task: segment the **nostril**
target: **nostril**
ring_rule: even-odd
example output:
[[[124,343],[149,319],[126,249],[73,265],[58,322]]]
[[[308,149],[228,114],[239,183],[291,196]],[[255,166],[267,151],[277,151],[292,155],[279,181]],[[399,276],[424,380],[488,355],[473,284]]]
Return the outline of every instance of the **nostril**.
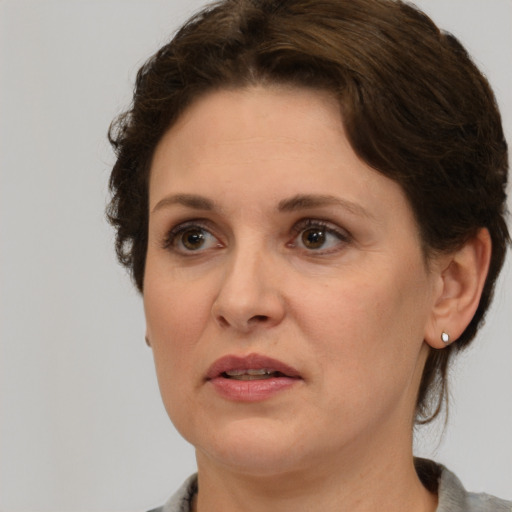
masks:
[[[229,322],[222,316],[218,316],[217,319],[218,324],[222,327],[227,327],[229,326]]]
[[[265,315],[255,315],[250,317],[248,321],[244,323],[245,329],[251,325],[268,322],[270,319],[270,317]],[[219,326],[224,328],[231,326],[235,326],[238,324],[235,322],[230,322],[224,315],[219,315],[215,317],[217,322]]]
[[[258,323],[260,323],[265,322],[269,320],[269,317],[265,315],[255,315],[249,319],[249,322]]]

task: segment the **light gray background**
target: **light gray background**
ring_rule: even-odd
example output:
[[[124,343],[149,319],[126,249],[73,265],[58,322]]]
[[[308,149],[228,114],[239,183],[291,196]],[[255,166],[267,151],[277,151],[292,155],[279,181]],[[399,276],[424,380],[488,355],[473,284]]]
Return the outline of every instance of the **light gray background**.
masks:
[[[151,355],[144,343],[144,325],[141,302],[121,268],[115,262],[112,248],[113,234],[102,217],[107,195],[106,185],[113,158],[105,138],[109,121],[128,103],[136,70],[203,1],[169,0],[0,0],[0,217],[1,223],[0,288],[0,509],[4,512],[138,511],[160,504],[194,468],[193,450],[175,433],[160,402]],[[419,432],[417,453],[436,457],[457,472],[467,487],[512,499],[512,286],[512,271],[509,257],[492,310],[475,346],[454,369],[451,416],[443,441],[439,442],[442,425]],[[424,0],[418,3],[443,27],[458,35],[490,78],[502,109],[508,139],[512,140],[512,0]]]

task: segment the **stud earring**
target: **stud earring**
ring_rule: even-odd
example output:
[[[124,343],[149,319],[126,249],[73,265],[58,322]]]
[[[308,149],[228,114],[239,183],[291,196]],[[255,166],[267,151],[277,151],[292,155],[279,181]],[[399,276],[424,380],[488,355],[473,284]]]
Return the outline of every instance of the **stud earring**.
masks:
[[[445,344],[449,344],[450,342],[450,335],[447,333],[443,331],[441,335],[441,339]]]

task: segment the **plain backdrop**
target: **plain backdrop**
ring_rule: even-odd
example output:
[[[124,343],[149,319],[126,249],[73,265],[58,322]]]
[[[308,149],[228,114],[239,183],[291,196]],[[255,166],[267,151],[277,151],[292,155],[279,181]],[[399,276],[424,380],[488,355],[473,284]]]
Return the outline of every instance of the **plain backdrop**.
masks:
[[[113,233],[104,220],[108,175],[114,159],[105,137],[110,120],[129,103],[134,76],[140,66],[202,2],[197,0],[0,0],[0,205],[1,239],[0,268],[0,511],[60,512],[141,511],[162,503],[195,468],[193,449],[176,434],[161,405],[150,351],[144,343],[144,322],[140,298],[113,257]],[[443,438],[441,425],[418,430],[417,454],[433,457],[455,470],[467,487],[512,499],[512,270],[509,256],[487,323],[472,348],[453,369],[452,408]],[[425,0],[417,2],[443,27],[458,35],[492,82],[502,111],[508,139],[512,140],[512,0]]]

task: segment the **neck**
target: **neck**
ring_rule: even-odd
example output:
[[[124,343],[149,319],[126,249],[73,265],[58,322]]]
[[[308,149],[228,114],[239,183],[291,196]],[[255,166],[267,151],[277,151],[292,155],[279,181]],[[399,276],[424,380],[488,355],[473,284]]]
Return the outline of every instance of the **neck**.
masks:
[[[336,454],[328,460],[308,461],[307,467],[292,471],[266,475],[250,475],[217,465],[204,454],[198,453],[199,494],[194,504],[194,512],[233,512],[241,510],[245,512],[296,512],[318,510],[325,512],[375,512],[385,510],[416,512],[435,512],[437,505],[437,497],[426,490],[420,482],[413,464],[412,448],[401,453],[394,446],[382,451],[382,444],[378,450],[367,450],[371,455],[365,460],[360,457],[353,458],[350,454]]]

